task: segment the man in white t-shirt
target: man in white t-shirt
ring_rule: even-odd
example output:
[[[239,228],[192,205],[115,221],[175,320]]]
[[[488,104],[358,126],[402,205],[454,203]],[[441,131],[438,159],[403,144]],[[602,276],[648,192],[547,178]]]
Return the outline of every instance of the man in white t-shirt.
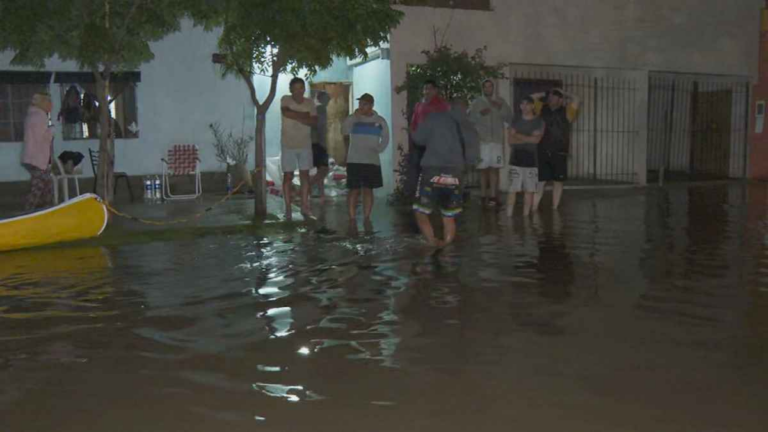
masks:
[[[301,189],[301,213],[306,218],[311,217],[309,200],[310,184],[309,172],[313,166],[311,128],[317,124],[317,112],[314,100],[304,97],[306,87],[303,79],[296,77],[290,81],[290,95],[283,96],[281,100],[282,123],[281,134],[281,163],[283,174],[283,192],[286,208],[286,217],[289,221],[292,217],[291,199],[292,195],[292,184],[295,171],[299,169]]]

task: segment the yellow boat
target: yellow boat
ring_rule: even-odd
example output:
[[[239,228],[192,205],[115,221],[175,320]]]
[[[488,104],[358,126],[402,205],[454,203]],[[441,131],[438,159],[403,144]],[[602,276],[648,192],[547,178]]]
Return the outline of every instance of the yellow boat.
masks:
[[[101,201],[99,197],[93,194],[84,194],[51,208],[36,212],[0,221],[0,251],[6,251],[64,242],[79,240],[95,237],[101,234],[106,227],[108,216],[106,207]]]

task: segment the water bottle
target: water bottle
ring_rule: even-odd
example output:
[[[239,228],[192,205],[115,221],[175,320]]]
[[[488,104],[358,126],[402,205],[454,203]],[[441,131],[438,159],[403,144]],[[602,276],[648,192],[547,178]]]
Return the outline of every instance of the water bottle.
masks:
[[[158,200],[162,199],[162,188],[161,181],[160,177],[156,175],[154,181],[154,198]]]
[[[144,198],[145,200],[149,200],[153,198],[153,187],[151,178],[149,176],[145,176],[144,179]]]
[[[227,194],[230,194],[232,191],[232,177],[231,173],[227,173],[226,184],[226,190]]]

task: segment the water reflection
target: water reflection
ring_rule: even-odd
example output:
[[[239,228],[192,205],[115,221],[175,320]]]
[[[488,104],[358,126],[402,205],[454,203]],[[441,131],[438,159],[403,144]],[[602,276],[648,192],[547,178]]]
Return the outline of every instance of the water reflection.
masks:
[[[109,253],[106,249],[98,247],[80,247],[73,248],[35,249],[4,253],[0,263],[0,320],[4,320],[3,329],[24,327],[29,329],[32,325],[26,324],[26,320],[38,320],[50,318],[95,318],[119,313],[111,303],[114,290],[111,281],[111,263]],[[32,337],[41,334],[30,330],[23,335],[1,332],[3,338],[24,337]],[[12,320],[23,320],[23,323],[12,323]]]
[[[222,421],[246,431],[256,419],[277,430],[295,430],[311,423],[330,430],[352,417],[361,423],[375,417],[380,430],[394,430],[434,412],[424,430],[440,418],[442,430],[462,430],[475,424],[494,425],[514,407],[530,402],[566,413],[581,411],[591,419],[604,419],[605,412],[590,407],[608,405],[624,414],[609,426],[590,430],[618,430],[624,420],[677,402],[668,398],[683,390],[681,398],[699,401],[712,395],[697,388],[727,388],[723,397],[746,412],[761,404],[753,390],[737,388],[741,378],[761,391],[767,383],[763,373],[768,356],[768,253],[766,188],[746,191],[742,186],[726,185],[717,187],[571,194],[559,212],[544,211],[525,219],[469,208],[459,227],[459,242],[437,253],[422,245],[408,215],[376,207],[376,234],[344,236],[344,206],[324,208],[328,232],[304,228],[267,239],[247,234],[126,246],[108,250],[97,248],[54,249],[4,254],[0,262],[0,335],[4,342],[45,335],[48,345],[5,344],[0,371],[29,367],[33,374],[54,373],[84,394],[104,394],[108,387],[172,407],[173,416],[160,410],[137,411],[126,400],[110,400],[103,415],[117,425],[121,411],[143,420],[125,427],[162,424],[166,430],[222,427]],[[67,358],[69,367],[84,365],[82,371],[35,368],[31,358]],[[16,427],[35,418],[18,408],[5,417]],[[675,405],[681,418],[692,421],[702,414],[700,408]],[[546,414],[518,413],[553,427]],[[99,380],[83,380],[92,371],[106,370]],[[12,400],[20,400],[27,390],[16,390]],[[68,424],[88,427],[78,417]],[[4,382],[21,381],[9,373]]]

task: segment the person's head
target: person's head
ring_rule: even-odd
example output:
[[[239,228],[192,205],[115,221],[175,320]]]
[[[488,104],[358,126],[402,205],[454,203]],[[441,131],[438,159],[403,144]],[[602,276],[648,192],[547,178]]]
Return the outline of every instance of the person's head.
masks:
[[[289,87],[291,95],[296,98],[303,97],[306,89],[305,82],[302,78],[294,77],[290,82]]]
[[[489,79],[487,79],[482,82],[482,88],[483,94],[484,96],[489,98],[493,96],[495,91],[495,85],[493,81]]]
[[[50,95],[42,92],[34,94],[31,101],[31,105],[35,106],[41,109],[47,113],[50,113],[52,109],[52,101]]]
[[[557,89],[552,89],[548,94],[548,98],[547,103],[551,108],[556,109],[562,107],[564,100],[564,95],[561,90]]]
[[[373,114],[374,101],[374,97],[367,92],[357,99],[359,102],[359,110],[362,115],[369,116]]]
[[[319,104],[323,106],[324,106],[328,105],[330,101],[330,97],[328,93],[324,91],[319,91],[317,94],[316,98]]]
[[[96,102],[95,98],[91,93],[85,92],[83,96],[82,102],[84,107],[89,109],[94,107],[96,106]]]
[[[65,105],[68,107],[78,106],[80,103],[80,93],[78,88],[74,84],[67,89],[65,96]]]
[[[439,92],[439,86],[435,81],[430,79],[431,80],[427,80],[423,83],[422,90],[422,95],[426,100],[430,100],[437,96]]]
[[[524,116],[530,116],[534,114],[534,99],[530,96],[526,96],[521,99],[520,108]]]

